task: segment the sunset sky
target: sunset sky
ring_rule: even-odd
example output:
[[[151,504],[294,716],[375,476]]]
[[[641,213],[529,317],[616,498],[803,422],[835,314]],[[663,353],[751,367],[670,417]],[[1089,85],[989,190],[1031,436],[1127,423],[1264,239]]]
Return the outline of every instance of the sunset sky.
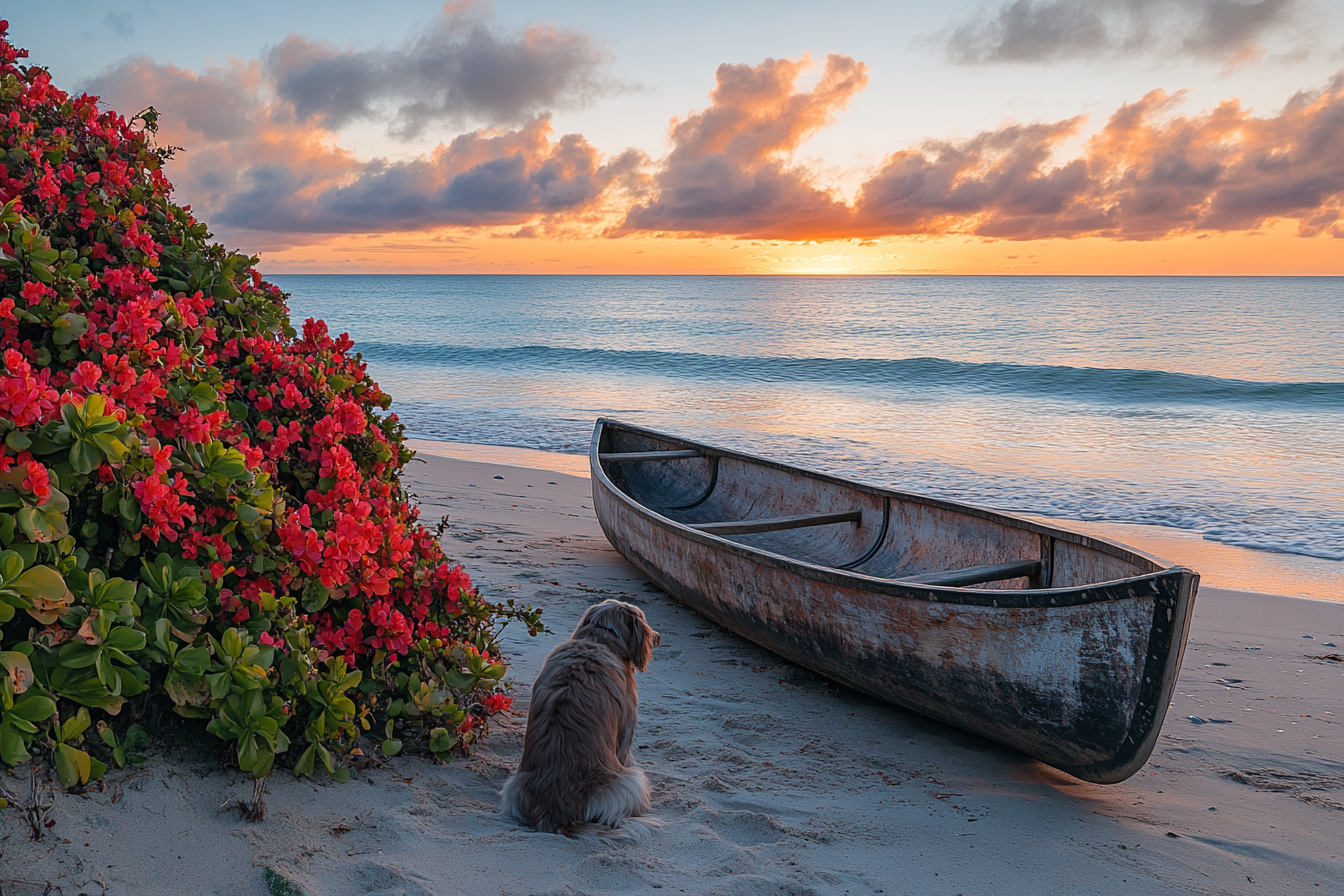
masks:
[[[184,148],[168,169],[178,192],[229,246],[260,253],[267,272],[1344,274],[1344,5],[1335,0],[1016,0],[958,4],[905,0],[824,6],[803,2],[475,3],[236,2],[225,5],[53,1],[9,11],[12,38],[63,87],[96,93],[126,115],[153,104],[161,113],[160,141]]]

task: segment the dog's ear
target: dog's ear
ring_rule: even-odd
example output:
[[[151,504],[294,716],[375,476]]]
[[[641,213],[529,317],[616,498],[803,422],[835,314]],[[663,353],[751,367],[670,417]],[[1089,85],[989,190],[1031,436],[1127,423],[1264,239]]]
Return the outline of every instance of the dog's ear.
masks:
[[[660,644],[660,636],[648,623],[642,610],[632,605],[623,604],[627,611],[625,617],[630,629],[628,644],[630,648],[630,660],[637,670],[643,671],[651,661],[652,649]]]
[[[605,629],[615,635],[625,649],[626,657],[636,669],[642,670],[646,668],[651,659],[652,649],[659,644],[659,634],[649,626],[641,609],[631,604],[613,599],[588,607],[576,630],[575,635],[587,625]]]

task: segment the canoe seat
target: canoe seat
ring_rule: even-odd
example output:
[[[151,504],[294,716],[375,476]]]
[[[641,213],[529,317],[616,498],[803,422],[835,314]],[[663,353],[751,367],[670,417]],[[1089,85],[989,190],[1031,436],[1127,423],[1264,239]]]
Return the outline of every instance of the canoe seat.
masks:
[[[692,449],[679,450],[631,452],[598,453],[599,460],[605,462],[624,462],[657,461],[696,458],[703,456],[700,452]]]
[[[931,572],[897,578],[890,580],[901,583],[957,587],[1039,575],[1041,566],[1040,560],[1025,560],[999,564],[976,566],[944,571]]]
[[[855,510],[846,512],[809,514],[775,518],[691,524],[690,528],[711,534],[719,535],[760,533],[848,522],[861,522],[863,512]]]

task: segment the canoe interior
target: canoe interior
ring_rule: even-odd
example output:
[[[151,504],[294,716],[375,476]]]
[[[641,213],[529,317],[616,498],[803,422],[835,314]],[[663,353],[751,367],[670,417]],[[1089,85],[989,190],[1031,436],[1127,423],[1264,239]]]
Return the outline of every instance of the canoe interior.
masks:
[[[724,455],[704,447],[699,457],[606,464],[604,469],[616,487],[638,503],[674,521],[689,525],[826,513],[861,512],[861,522],[722,536],[730,541],[811,564],[883,579],[894,579],[944,571],[1030,560],[1043,561],[1040,575],[976,584],[976,590],[1066,589],[1142,576],[1165,568],[1154,558],[1080,535],[976,509],[862,486],[766,463]],[[623,429],[605,426],[601,453],[625,453],[679,450],[693,444],[637,430]]]

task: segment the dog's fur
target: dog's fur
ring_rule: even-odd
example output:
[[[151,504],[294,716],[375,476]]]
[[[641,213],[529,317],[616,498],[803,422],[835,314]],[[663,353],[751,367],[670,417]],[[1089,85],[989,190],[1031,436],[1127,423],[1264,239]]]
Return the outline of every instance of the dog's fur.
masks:
[[[551,650],[533,687],[523,754],[518,768],[503,786],[501,812],[540,831],[576,836],[597,836],[638,839],[657,823],[643,816],[650,810],[649,786],[642,771],[632,764],[632,745],[637,719],[638,699],[633,671],[645,669],[660,639],[638,607],[614,599],[588,607],[572,636]]]

